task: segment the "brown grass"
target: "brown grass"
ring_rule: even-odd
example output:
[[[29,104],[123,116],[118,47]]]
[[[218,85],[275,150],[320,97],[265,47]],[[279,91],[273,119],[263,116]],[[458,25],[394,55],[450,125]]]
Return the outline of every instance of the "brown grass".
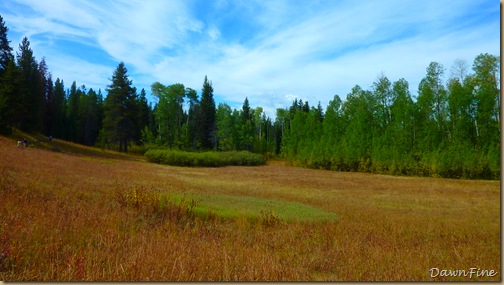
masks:
[[[0,137],[0,279],[13,281],[30,280],[91,280],[95,281],[146,280],[166,281],[187,280],[367,280],[401,280],[405,281],[438,280],[500,280],[500,181],[475,181],[403,177],[313,170],[290,167],[277,163],[259,167],[183,168],[164,166],[139,161],[58,153],[33,148],[17,149],[13,141]],[[162,211],[154,206],[160,193],[242,195],[304,203],[338,214],[341,219],[331,222],[298,222],[280,223],[270,226],[245,219],[220,219],[212,215],[208,217],[191,216],[172,208]],[[433,267],[456,270],[474,267],[499,271],[496,277],[430,278],[429,269]],[[138,204],[125,202],[127,193],[136,193],[155,200]]]

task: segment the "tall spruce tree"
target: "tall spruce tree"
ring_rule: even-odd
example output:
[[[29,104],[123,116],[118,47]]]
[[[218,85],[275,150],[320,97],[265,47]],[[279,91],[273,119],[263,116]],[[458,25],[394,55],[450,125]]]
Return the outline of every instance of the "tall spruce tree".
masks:
[[[6,69],[2,76],[0,76],[0,132],[7,134],[12,131],[12,127],[17,125],[20,111],[20,102],[18,97],[19,83],[19,74],[18,69],[13,60],[10,60],[8,64]]]
[[[18,125],[22,130],[29,131],[40,131],[42,124],[42,114],[41,110],[44,99],[41,92],[40,79],[38,65],[33,54],[28,38],[24,37],[19,46],[19,51],[17,54],[17,65],[19,69],[19,90],[18,95],[19,109],[16,110]]]
[[[7,68],[8,65],[10,61],[14,61],[13,48],[10,46],[10,42],[7,37],[8,27],[6,26],[4,21],[1,15],[0,16],[0,78]]]
[[[14,78],[12,78],[13,67],[8,65],[14,61],[11,47],[10,46],[10,41],[8,41],[7,36],[8,29],[5,24],[1,15],[0,16],[0,133],[9,133],[11,130],[11,123],[9,118],[12,116],[12,104],[13,102],[12,97],[15,93],[14,89],[15,87],[15,83]],[[8,76],[4,76],[7,72],[7,68],[10,68]]]
[[[53,87],[52,76],[48,69],[48,67],[44,57],[43,57],[38,66],[39,86],[36,90],[40,93],[37,97],[39,97],[41,101],[40,104],[38,117],[42,119],[40,122],[44,128],[40,129],[47,134],[45,135],[52,135],[48,129],[50,117],[52,116],[50,108],[48,109],[49,105],[48,102],[52,101],[53,91]]]
[[[122,61],[113,73],[111,80],[111,83],[106,90],[108,94],[105,100],[104,108],[103,129],[103,138],[107,144],[119,144],[118,150],[121,152],[127,152],[129,144],[135,133],[135,124],[137,115],[136,90],[132,85],[132,81],[128,79],[127,69]]]
[[[64,85],[64,81],[57,78],[54,84],[53,91],[53,100],[48,103],[51,105],[50,109],[52,110],[52,118],[50,128],[51,132],[54,137],[67,139],[65,126],[66,118],[66,99]]]
[[[202,95],[200,105],[201,127],[200,132],[201,140],[201,144],[202,148],[207,149],[212,149],[216,147],[216,111],[215,102],[213,96],[213,90],[212,83],[208,80],[206,75],[205,77],[202,90]]]
[[[67,139],[76,143],[78,139],[78,124],[77,122],[79,97],[81,93],[77,89],[77,85],[74,80],[69,91],[68,89],[66,115],[66,131]]]
[[[254,138],[254,128],[253,121],[252,112],[250,107],[248,98],[246,97],[242,106],[241,119],[242,123],[240,131],[241,140],[240,144],[240,148],[244,150],[251,151],[253,146]]]

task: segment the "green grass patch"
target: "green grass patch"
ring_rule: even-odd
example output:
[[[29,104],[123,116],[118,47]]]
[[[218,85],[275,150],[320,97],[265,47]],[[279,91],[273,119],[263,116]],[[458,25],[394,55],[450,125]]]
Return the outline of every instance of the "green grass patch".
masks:
[[[250,220],[256,220],[272,214],[278,219],[286,221],[328,221],[337,219],[339,216],[334,213],[325,211],[320,208],[315,207],[301,203],[278,200],[272,200],[263,198],[248,196],[214,195],[202,194],[169,194],[169,198],[177,204],[184,199],[191,199],[195,201],[196,205],[193,211],[198,215],[203,216],[208,215],[209,211],[222,218],[229,219],[233,219],[245,217]]]
[[[253,166],[264,165],[266,162],[262,155],[243,151],[219,152],[188,152],[172,150],[168,150],[150,149],[145,153],[145,157],[151,162],[176,166],[199,167],[211,167],[234,166]]]

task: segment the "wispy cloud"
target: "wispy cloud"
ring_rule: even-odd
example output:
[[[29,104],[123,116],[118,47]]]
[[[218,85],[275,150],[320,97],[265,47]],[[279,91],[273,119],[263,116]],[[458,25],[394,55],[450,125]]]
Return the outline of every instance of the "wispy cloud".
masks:
[[[414,93],[430,61],[437,61],[449,68],[455,59],[462,58],[471,63],[476,55],[485,52],[499,54],[499,5],[490,1],[360,1],[230,1],[226,0],[212,1],[57,1],[17,0],[0,6],[0,12],[19,39],[26,34],[41,54],[46,55],[49,66],[58,77],[85,76],[65,79],[105,86],[118,61],[124,61],[129,69],[135,85],[147,88],[155,81],[171,84],[179,82],[199,90],[206,74],[213,82],[215,93],[222,100],[239,104],[247,96],[253,106],[261,105],[272,116],[276,107],[286,107],[294,97],[325,105],[337,94],[344,97],[356,83],[366,89],[370,87],[378,74],[383,72],[393,81],[403,77],[410,82],[410,90]],[[72,42],[82,50],[56,59],[65,48],[63,42]],[[72,73],[72,63],[63,61],[75,59],[78,63]],[[108,76],[99,79],[108,69]],[[85,59],[90,55],[100,59]]]

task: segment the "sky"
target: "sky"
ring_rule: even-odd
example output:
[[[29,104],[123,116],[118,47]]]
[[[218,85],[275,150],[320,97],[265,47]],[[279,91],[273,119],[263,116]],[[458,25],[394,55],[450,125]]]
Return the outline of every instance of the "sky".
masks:
[[[500,56],[500,3],[495,0],[425,0],[421,1],[395,0],[374,1],[334,0],[179,0],[4,0],[0,5],[0,13],[9,29],[8,38],[16,54],[23,37],[28,37],[37,62],[44,57],[54,80],[59,78],[64,80],[66,89],[74,82],[96,90],[101,89],[104,94],[113,72],[121,61],[125,63],[130,79],[138,90],[145,89],[151,102],[156,102],[150,91],[150,86],[157,81],[165,85],[181,83],[198,91],[200,96],[205,75],[213,83],[215,103],[226,103],[235,108],[240,109],[246,96],[252,107],[262,106],[269,117],[274,117],[277,108],[288,108],[296,97],[314,106],[320,101],[324,109],[336,94],[344,100],[355,84],[368,91],[382,73],[392,82],[402,78],[408,81],[412,97],[416,96],[420,80],[425,76],[427,66],[434,61],[445,66],[445,79],[450,78],[450,68],[457,59],[465,60],[470,71],[475,57],[483,52]]]

